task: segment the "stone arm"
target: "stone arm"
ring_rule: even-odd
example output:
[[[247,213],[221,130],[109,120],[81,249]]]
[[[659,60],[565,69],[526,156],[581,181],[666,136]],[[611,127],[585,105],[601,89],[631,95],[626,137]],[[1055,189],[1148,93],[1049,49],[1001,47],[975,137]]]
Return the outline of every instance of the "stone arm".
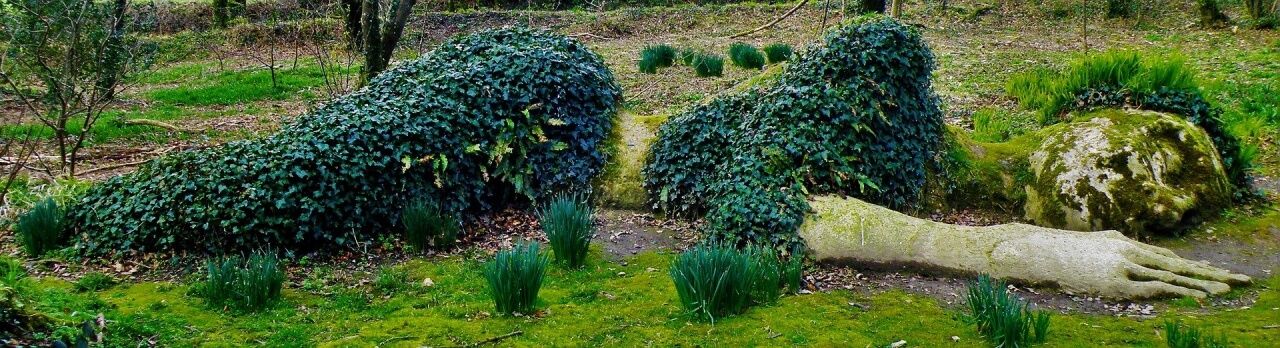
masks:
[[[916,218],[852,198],[820,196],[809,202],[815,211],[800,228],[800,235],[817,260],[822,261],[878,265],[901,265],[966,274],[984,273],[1026,284],[1056,286],[1068,293],[1127,299],[1173,296],[1204,297],[1208,294],[1221,294],[1230,290],[1230,285],[1250,284],[1249,277],[1181,258],[1169,250],[1134,241],[1115,231],[1091,232],[1076,232],[1022,224],[1010,224],[982,227],[951,225]]]

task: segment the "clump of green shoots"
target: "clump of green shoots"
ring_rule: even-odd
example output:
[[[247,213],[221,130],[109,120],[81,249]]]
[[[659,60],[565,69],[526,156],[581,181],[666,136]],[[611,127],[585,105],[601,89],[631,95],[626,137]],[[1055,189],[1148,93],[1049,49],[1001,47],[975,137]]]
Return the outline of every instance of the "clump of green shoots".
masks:
[[[452,246],[456,241],[461,225],[456,217],[446,213],[437,206],[430,205],[422,201],[414,201],[405,206],[400,219],[404,228],[405,242],[415,249],[420,251],[427,250],[433,247],[438,248],[446,248]]]
[[[1044,343],[1048,338],[1050,315],[1048,311],[1030,310],[1030,304],[1008,293],[1004,282],[992,279],[989,275],[984,274],[968,284],[967,297],[973,320],[980,334],[987,338],[987,340],[999,347],[1022,347],[1034,343]]]
[[[585,196],[578,194],[566,194],[552,197],[544,206],[537,210],[539,220],[553,250],[556,263],[571,269],[583,268],[588,253],[591,240],[595,231],[593,225],[593,212]]]
[[[699,77],[708,77],[723,76],[724,58],[718,55],[712,54],[699,54],[693,59],[692,64],[696,74]]]
[[[1225,333],[1221,333],[1217,336],[1204,336],[1198,328],[1190,325],[1183,325],[1181,321],[1165,320],[1165,328],[1166,342],[1170,348],[1226,348],[1228,340]]]
[[[781,294],[782,266],[776,255],[771,250],[752,247],[740,250],[730,246],[715,244],[703,244],[690,249],[678,256],[670,268],[670,274],[683,308],[696,317],[714,322],[717,318],[741,313],[754,304],[774,303]]]
[[[658,68],[661,68],[673,66],[677,57],[676,51],[673,47],[666,45],[652,45],[644,48],[641,52],[641,59],[637,64],[641,73],[656,73]]]
[[[729,59],[734,65],[748,69],[762,69],[765,63],[765,57],[752,45],[741,42],[738,42],[731,45],[728,52]]]
[[[255,253],[246,260],[238,255],[209,260],[206,265],[207,280],[196,287],[195,292],[213,308],[227,308],[244,311],[256,311],[267,307],[281,298],[281,291],[285,276],[274,253]]]
[[[532,313],[540,289],[546,273],[546,269],[549,259],[540,252],[538,243],[533,242],[520,242],[512,248],[500,251],[483,266],[485,277],[489,285],[489,294],[494,301],[497,312],[505,314],[526,313]]]
[[[26,253],[33,257],[39,257],[51,251],[58,249],[63,241],[63,233],[65,225],[65,211],[51,198],[46,198],[38,203],[30,210],[17,218],[16,232]]]
[[[769,64],[774,64],[790,60],[793,54],[793,49],[790,45],[779,43],[766,45],[762,49],[764,52]]]

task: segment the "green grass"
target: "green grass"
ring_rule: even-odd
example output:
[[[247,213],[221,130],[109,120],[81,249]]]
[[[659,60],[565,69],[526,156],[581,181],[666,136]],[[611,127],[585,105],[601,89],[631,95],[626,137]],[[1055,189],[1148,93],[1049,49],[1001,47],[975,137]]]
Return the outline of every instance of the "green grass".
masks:
[[[270,72],[261,68],[245,70],[227,71],[183,82],[179,86],[157,89],[144,94],[147,98],[156,102],[194,106],[235,105],[262,100],[285,100],[300,94],[303,99],[312,99],[316,96],[306,89],[324,86],[324,72],[316,66],[301,65],[296,69],[282,69],[277,72],[278,86],[273,86]]]
[[[1131,91],[1137,93],[1150,93],[1162,88],[1174,90],[1198,90],[1200,84],[1181,56],[1144,56],[1132,51],[1110,50],[1073,60],[1065,71],[1058,72],[1045,69],[1037,69],[1010,77],[1006,87],[1006,93],[1018,99],[1022,107],[1038,111],[1041,125],[1047,125],[1060,121],[1057,116],[1075,102],[1076,94],[1089,89],[1106,88]]]
[[[894,290],[863,293],[843,290],[780,298],[774,305],[758,306],[742,314],[717,320],[714,325],[690,320],[680,306],[673,283],[662,269],[669,268],[675,255],[646,252],[629,259],[627,265],[606,262],[600,248],[594,248],[589,261],[600,266],[576,271],[550,267],[537,304],[548,313],[542,318],[497,316],[485,290],[482,261],[457,257],[412,260],[400,267],[413,279],[432,278],[437,285],[415,292],[401,291],[386,297],[360,295],[374,290],[373,285],[356,286],[353,281],[334,288],[351,290],[304,291],[290,286],[281,292],[288,306],[274,306],[255,313],[232,315],[208,310],[199,298],[187,295],[188,285],[163,282],[127,283],[98,293],[74,293],[69,282],[38,277],[30,297],[36,308],[64,322],[80,323],[102,312],[108,321],[105,346],[135,346],[139,340],[153,339],[161,346],[393,346],[435,346],[464,345],[521,330],[524,334],[501,341],[499,345],[530,346],[580,345],[587,346],[748,346],[752,345],[882,347],[903,339],[912,346],[983,347],[986,343],[962,319],[961,308],[930,298]],[[1231,343],[1242,347],[1265,346],[1277,339],[1275,329],[1263,329],[1257,320],[1275,315],[1271,308],[1280,307],[1280,278],[1260,279],[1259,295],[1252,308],[1233,311],[1171,308],[1157,313],[1155,319],[1072,313],[1054,315],[1052,336],[1046,347],[1164,347],[1163,319],[1178,318],[1207,332],[1231,332]]]
[[[673,47],[666,45],[653,45],[647,46],[641,51],[641,59],[637,63],[640,71],[643,73],[656,73],[658,68],[672,67],[677,59],[677,52]]]
[[[78,292],[94,292],[108,289],[117,284],[116,280],[107,275],[100,272],[93,272],[81,276],[73,285],[73,289]]]
[[[999,109],[989,108],[984,108],[974,113],[972,117],[973,123],[973,131],[971,138],[976,141],[992,143],[1007,141],[1018,132],[1012,123],[1011,117]]]
[[[769,64],[774,64],[790,60],[793,54],[793,49],[790,45],[779,43],[765,45],[762,49],[766,57]]]
[[[1170,348],[1223,348],[1227,347],[1228,340],[1224,332],[1216,336],[1204,336],[1198,327],[1183,325],[1180,320],[1172,320],[1166,319],[1164,326],[1165,327],[1166,343]]]

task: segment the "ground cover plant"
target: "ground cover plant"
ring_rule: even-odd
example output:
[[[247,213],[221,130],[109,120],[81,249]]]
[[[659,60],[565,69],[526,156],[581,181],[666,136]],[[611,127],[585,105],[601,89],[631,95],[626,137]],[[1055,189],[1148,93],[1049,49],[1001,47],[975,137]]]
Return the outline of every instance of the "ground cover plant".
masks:
[[[234,142],[208,150],[183,152],[152,161],[134,174],[114,178],[92,188],[78,204],[69,208],[69,231],[84,238],[77,248],[83,254],[176,250],[215,252],[243,250],[266,245],[285,247],[339,245],[388,230],[409,197],[419,197],[449,213],[490,208],[500,204],[492,198],[512,196],[532,201],[548,190],[585,187],[607,161],[601,147],[619,99],[619,88],[598,57],[575,41],[559,35],[524,29],[499,29],[456,38],[429,55],[387,71],[358,92],[326,104],[265,139]],[[472,68],[464,75],[449,73],[464,65]],[[480,90],[506,91],[477,97]],[[510,65],[526,68],[505,74]],[[549,82],[573,80],[572,85]]]
[[[660,128],[645,163],[645,186],[654,207],[678,216],[704,216],[711,238],[737,243],[744,242],[789,247],[800,244],[795,232],[807,211],[806,194],[835,193],[850,194],[893,207],[906,207],[916,203],[925,179],[925,167],[941,138],[942,116],[929,82],[934,57],[915,31],[889,18],[870,16],[857,19],[825,34],[822,45],[801,53],[798,59],[784,67],[775,84],[719,97],[672,117]],[[894,134],[893,138],[881,138],[881,134]]]

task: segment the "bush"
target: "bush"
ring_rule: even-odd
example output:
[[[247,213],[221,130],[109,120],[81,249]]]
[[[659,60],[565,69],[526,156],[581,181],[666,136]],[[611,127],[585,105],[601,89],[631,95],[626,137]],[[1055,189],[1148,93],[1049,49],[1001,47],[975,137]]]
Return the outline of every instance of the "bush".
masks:
[[[742,68],[751,69],[761,69],[765,63],[765,57],[753,46],[742,42],[738,42],[731,45],[728,52],[729,60],[735,65]]]
[[[73,290],[80,292],[94,292],[104,290],[114,286],[117,282],[111,277],[100,272],[94,272],[81,276],[73,285]]]
[[[554,252],[555,262],[568,268],[575,269],[583,267],[588,253],[591,240],[595,231],[593,225],[593,213],[584,196],[567,194],[553,197],[541,208],[537,210],[540,223]]]
[[[669,271],[683,308],[696,317],[714,322],[717,318],[741,313],[755,303],[771,303],[776,301],[781,291],[780,270],[777,257],[769,250],[760,248],[736,249],[730,246],[717,244],[703,244],[687,250],[676,258]]]
[[[793,49],[790,45],[779,43],[763,46],[763,50],[768,61],[768,63],[773,64],[790,60],[793,54]]]
[[[1197,327],[1182,324],[1181,321],[1165,320],[1166,338],[1166,343],[1171,348],[1226,348],[1228,341],[1225,333],[1221,333],[1217,336],[1203,336]]]
[[[66,223],[66,214],[52,198],[47,198],[37,203],[30,211],[19,216],[17,220],[16,231],[26,253],[33,257],[40,257],[46,253],[61,248],[64,241],[63,235]]]
[[[1039,111],[1040,124],[1046,125],[1062,122],[1067,111],[1085,111],[1096,108],[1117,108],[1126,107],[1165,112],[1181,115],[1207,132],[1219,152],[1238,199],[1252,195],[1252,180],[1247,176],[1253,165],[1249,153],[1242,151],[1239,140],[1228,131],[1222,119],[1222,111],[1209,104],[1201,94],[1193,73],[1180,57],[1166,59],[1144,58],[1133,52],[1109,51],[1072,62],[1066,71],[1058,73],[1040,70],[1018,75],[1011,79],[1006,88],[1008,94],[1018,99],[1023,107]]]
[[[539,290],[545,277],[546,269],[549,259],[539,251],[539,245],[534,242],[521,242],[510,249],[499,251],[492,260],[484,264],[484,275],[489,285],[489,293],[495,303],[496,311],[503,314],[512,314],[519,313],[532,314]]]
[[[967,299],[977,331],[998,347],[1013,347],[1026,346],[1030,343],[1044,343],[1047,338],[1050,315],[1047,311],[1032,311],[1028,304],[1006,292],[1006,284],[984,274],[968,284]]]
[[[1138,10],[1137,3],[1135,0],[1106,0],[1106,18],[1110,19],[1117,18],[1130,18],[1134,12]]]
[[[723,57],[713,54],[700,54],[693,58],[692,63],[696,76],[701,77],[711,77],[722,76],[723,72],[724,61]]]
[[[195,287],[196,294],[205,299],[208,305],[213,308],[226,308],[241,311],[255,311],[265,308],[281,298],[281,291],[285,275],[279,266],[277,257],[270,253],[255,253],[246,260],[238,256],[225,257],[214,260],[210,260],[206,263],[207,281]]]
[[[519,28],[504,28],[455,37],[428,54],[380,74],[361,90],[328,102],[267,138],[232,142],[218,147],[169,155],[152,162],[132,174],[113,178],[90,189],[79,203],[69,209],[70,229],[84,236],[76,248],[86,255],[120,252],[192,251],[216,254],[265,246],[326,248],[358,239],[369,240],[394,229],[399,214],[409,199],[421,199],[449,214],[505,207],[537,200],[541,193],[585,188],[602,170],[607,158],[603,144],[611,129],[622,91],[601,59],[577,40],[553,33]]]
[[[646,158],[644,186],[654,207],[674,216],[705,218],[704,228],[713,240],[784,246],[801,244],[796,232],[809,208],[806,197],[812,194],[846,194],[889,207],[904,208],[917,203],[926,177],[925,170],[943,138],[943,116],[930,83],[934,57],[915,30],[892,19],[879,15],[862,17],[826,34],[823,46],[809,49],[787,65],[774,83],[736,93],[725,94],[677,114],[661,126]]]
[[[417,251],[427,250],[432,247],[443,248],[451,247],[456,241],[461,227],[459,220],[454,215],[446,213],[438,207],[429,205],[421,200],[407,204],[400,218],[404,228],[405,241]]]

